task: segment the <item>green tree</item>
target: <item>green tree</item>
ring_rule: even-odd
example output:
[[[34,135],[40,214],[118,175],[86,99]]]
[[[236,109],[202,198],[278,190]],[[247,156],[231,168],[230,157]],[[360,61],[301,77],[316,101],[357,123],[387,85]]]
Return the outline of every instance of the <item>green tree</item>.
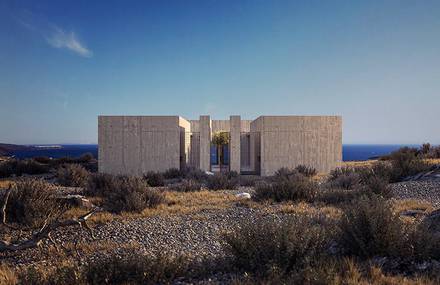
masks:
[[[212,141],[213,144],[216,145],[218,156],[220,171],[221,171],[222,162],[223,158],[223,146],[229,144],[230,137],[228,132],[217,132],[213,134]]]

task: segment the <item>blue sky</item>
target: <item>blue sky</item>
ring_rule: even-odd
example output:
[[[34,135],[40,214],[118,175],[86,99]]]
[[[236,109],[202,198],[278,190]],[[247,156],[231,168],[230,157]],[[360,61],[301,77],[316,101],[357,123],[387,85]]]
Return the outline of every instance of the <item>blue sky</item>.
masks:
[[[232,114],[241,114],[243,119],[251,119],[260,115],[313,114],[343,115],[343,143],[440,143],[440,1],[225,1],[4,1],[0,2],[0,142],[17,143],[97,143],[97,118],[98,114],[155,115],[179,114],[188,119],[198,118],[199,114],[210,114],[214,120],[227,118]]]

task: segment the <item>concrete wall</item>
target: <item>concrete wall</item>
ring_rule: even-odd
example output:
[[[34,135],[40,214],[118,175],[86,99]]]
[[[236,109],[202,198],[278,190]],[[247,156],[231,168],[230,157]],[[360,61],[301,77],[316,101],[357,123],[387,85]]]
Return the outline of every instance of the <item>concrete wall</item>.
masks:
[[[311,166],[315,168],[320,172],[327,172],[336,167],[338,162],[342,161],[342,118],[337,116],[264,116],[257,119],[258,121],[255,125],[255,130],[260,131],[260,151],[261,155],[260,174],[264,176],[272,174],[281,167],[286,167],[293,168],[301,164]]]
[[[99,163],[99,171],[105,173],[118,174],[141,175],[148,171],[164,171],[170,168],[179,168],[181,159],[186,160],[186,156],[189,150],[185,141],[182,141],[181,132],[190,127],[189,122],[177,116],[99,116],[98,123]]]
[[[239,116],[230,116],[230,136],[229,151],[230,159],[229,163],[230,171],[233,171],[240,172],[241,168],[241,117]]]
[[[210,166],[210,156],[211,134],[211,123],[210,116],[200,116],[199,123],[199,135],[200,133],[199,146],[200,153],[199,160],[199,166],[201,170],[206,171],[210,171],[211,167]]]
[[[220,131],[230,132],[231,136],[230,149],[230,169],[237,171],[247,171],[259,173],[263,175],[271,175],[281,167],[288,167],[292,168],[300,164],[308,165],[316,168],[321,172],[327,172],[336,167],[338,162],[342,160],[342,118],[337,116],[261,116],[254,120],[241,120],[239,116],[231,116],[229,120],[211,120],[209,116],[200,116],[199,120],[188,121],[178,116],[99,116],[98,121],[99,133],[98,137],[99,147],[99,171],[114,174],[120,174],[141,175],[148,171],[164,171],[170,168],[181,168],[187,165],[205,170],[210,170],[210,149],[212,133]]]

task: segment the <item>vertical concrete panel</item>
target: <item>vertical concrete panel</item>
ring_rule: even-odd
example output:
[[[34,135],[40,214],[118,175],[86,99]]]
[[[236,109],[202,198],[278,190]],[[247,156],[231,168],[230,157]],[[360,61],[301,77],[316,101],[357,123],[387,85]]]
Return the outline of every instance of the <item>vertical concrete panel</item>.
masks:
[[[124,143],[123,148],[123,157],[124,173],[130,173],[134,175],[141,175],[140,147],[141,135],[139,131],[140,125],[140,117],[132,116],[130,117],[124,117],[123,122],[123,139]]]
[[[98,133],[99,153],[99,171],[114,174],[118,174],[122,173],[123,169],[123,127],[122,125],[123,121],[123,117],[119,116],[114,117],[100,116],[99,121],[98,127],[99,129]]]
[[[210,116],[200,116],[199,123],[200,139],[200,143],[199,147],[200,151],[200,169],[204,171],[210,171],[210,156],[211,134],[211,121]]]
[[[285,167],[293,168],[300,164],[303,164],[314,167],[320,172],[327,172],[335,167],[341,158],[342,150],[342,135],[341,118],[333,116],[262,116],[263,121],[261,134],[261,175],[272,175],[278,168]]]
[[[241,160],[241,117],[239,116],[230,116],[230,170],[233,171],[240,172]]]

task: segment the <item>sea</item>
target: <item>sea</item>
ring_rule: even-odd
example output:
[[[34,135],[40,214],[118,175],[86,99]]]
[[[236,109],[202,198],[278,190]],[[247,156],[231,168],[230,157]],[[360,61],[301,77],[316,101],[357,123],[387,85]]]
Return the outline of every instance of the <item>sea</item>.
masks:
[[[33,145],[36,149],[28,150],[19,150],[10,154],[18,158],[30,158],[38,156],[45,156],[54,158],[67,157],[78,157],[85,153],[91,153],[94,157],[98,157],[98,144],[64,144],[60,145]],[[342,149],[343,155],[343,161],[359,161],[377,158],[379,156],[386,155],[404,146],[415,147],[419,147],[419,145],[386,144],[344,144]]]

